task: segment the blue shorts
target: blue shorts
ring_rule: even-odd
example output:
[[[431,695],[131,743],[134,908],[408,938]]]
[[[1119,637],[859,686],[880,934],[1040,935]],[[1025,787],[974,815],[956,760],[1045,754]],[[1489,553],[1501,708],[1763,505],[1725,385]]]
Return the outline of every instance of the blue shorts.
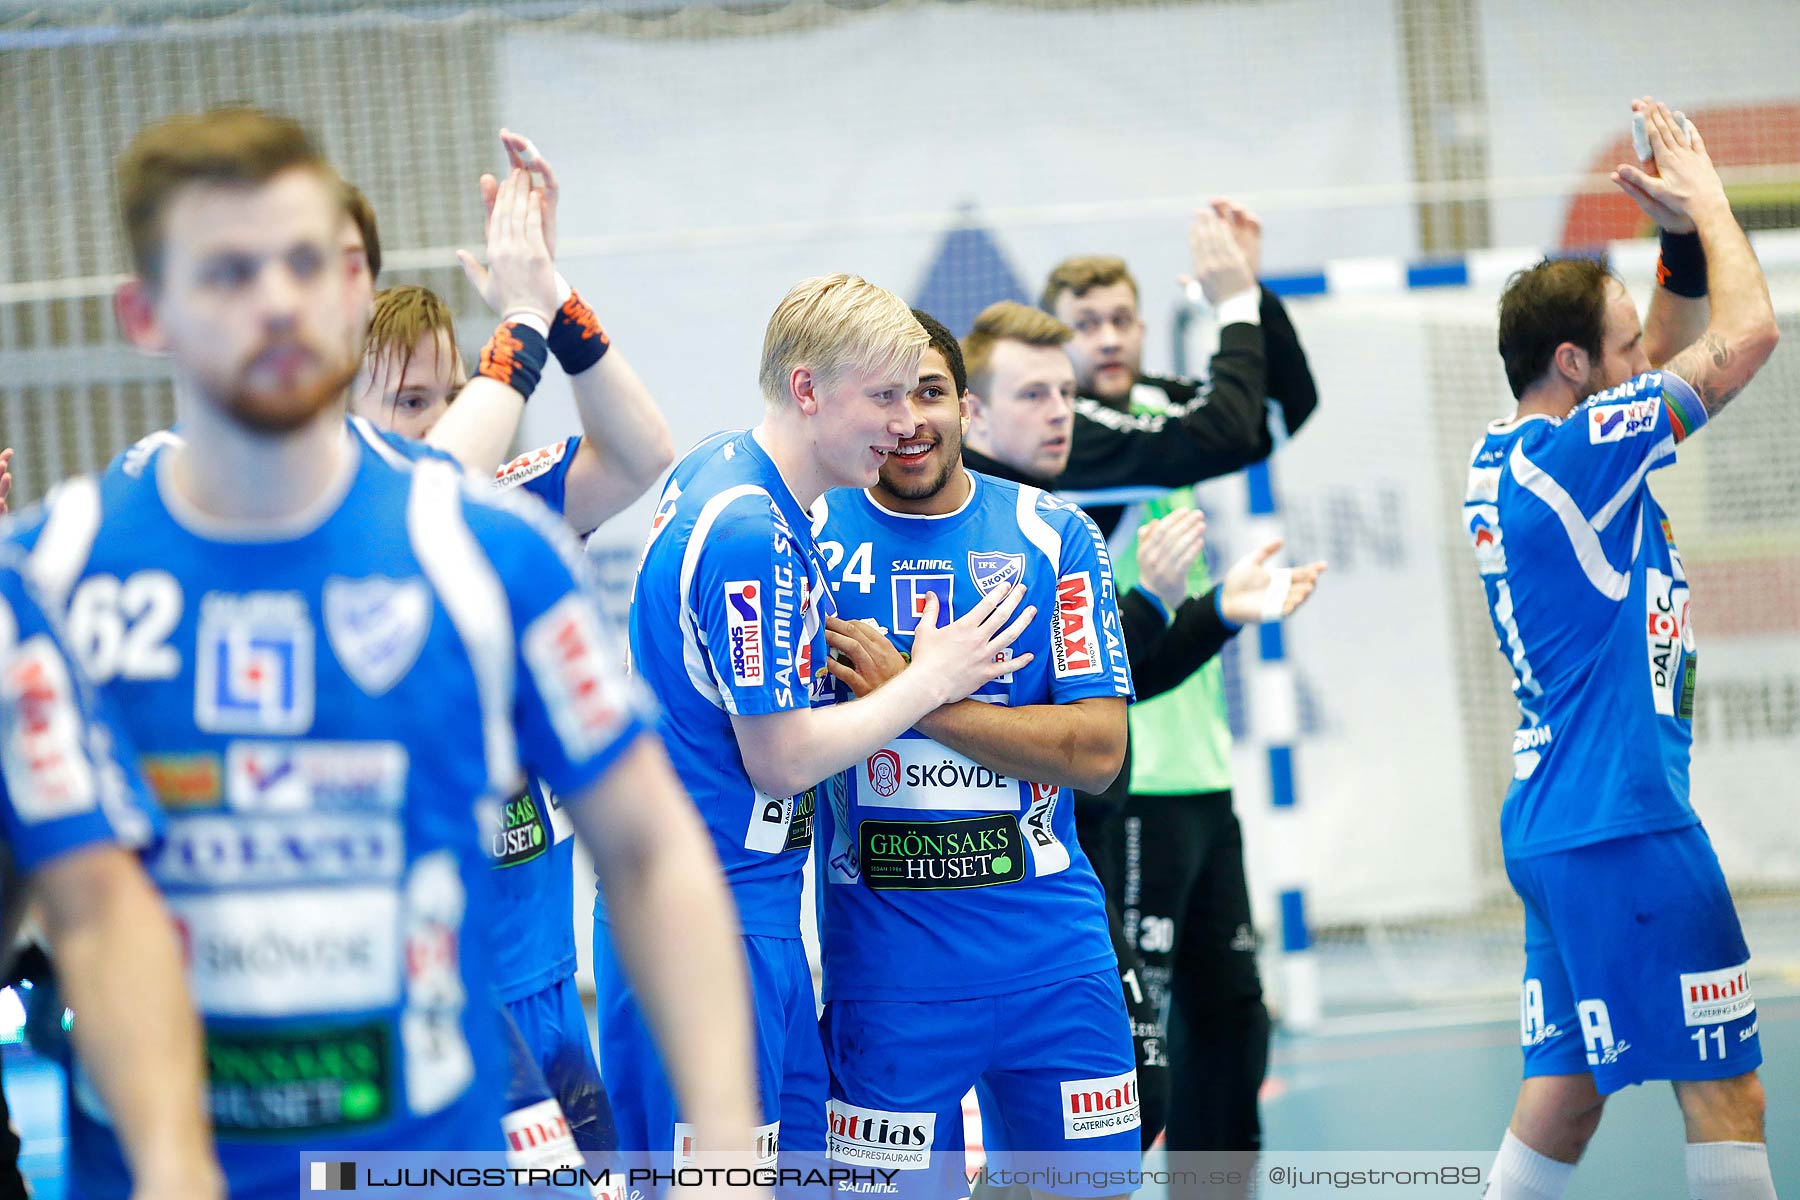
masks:
[[[573,976],[568,976],[538,992],[506,1002],[505,1007],[554,1098],[558,1101],[577,1147],[585,1152],[608,1152],[618,1149],[617,1133],[588,1032],[587,1020]]]
[[[757,1132],[758,1154],[767,1159],[775,1151],[824,1154],[827,1075],[819,1034],[811,973],[801,939],[743,936],[753,1007],[753,1025],[763,1126]],[[594,968],[599,1010],[601,1073],[611,1098],[621,1149],[659,1156],[673,1152],[678,1162],[688,1150],[671,1086],[638,1004],[628,985],[605,923],[595,922]]]
[[[1622,838],[1560,852],[1508,861],[1508,874],[1526,909],[1526,968],[1520,1008],[1525,1077],[1591,1073],[1601,1095],[1649,1080],[1705,1080],[1742,1076],[1762,1062],[1756,1012],[1747,977],[1749,954],[1715,851],[1699,824],[1677,830]]]
[[[968,1196],[961,1101],[973,1085],[979,1091],[985,1142],[994,1160],[1086,1170],[1136,1170],[1140,1163],[1140,1117],[1131,1029],[1116,971],[1110,970],[1000,996],[948,1001],[834,1000],[826,1005],[822,1027],[831,1074],[830,1145],[833,1166],[876,1167],[928,1173],[896,1180],[907,1195]],[[1072,1196],[1113,1195],[1131,1188],[1077,1182],[1039,1189]]]

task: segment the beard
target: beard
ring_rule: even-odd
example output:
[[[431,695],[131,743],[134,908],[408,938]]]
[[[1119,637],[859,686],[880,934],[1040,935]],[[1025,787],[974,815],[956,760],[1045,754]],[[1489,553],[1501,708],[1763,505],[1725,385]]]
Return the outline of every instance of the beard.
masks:
[[[280,436],[306,426],[325,410],[338,403],[357,373],[358,362],[348,355],[335,359],[316,346],[295,340],[267,343],[256,351],[225,387],[208,390],[218,398],[219,411],[246,432],[271,437]],[[259,386],[253,381],[258,372],[255,364],[264,354],[277,349],[303,349],[317,361],[314,367],[292,383]]]
[[[959,448],[951,447],[941,442],[935,450],[941,452],[941,460],[937,471],[931,476],[911,480],[899,478],[897,472],[891,472],[885,465],[880,473],[879,486],[890,495],[909,501],[922,501],[934,496],[944,489],[955,472],[960,456]],[[945,452],[955,448],[956,453]]]

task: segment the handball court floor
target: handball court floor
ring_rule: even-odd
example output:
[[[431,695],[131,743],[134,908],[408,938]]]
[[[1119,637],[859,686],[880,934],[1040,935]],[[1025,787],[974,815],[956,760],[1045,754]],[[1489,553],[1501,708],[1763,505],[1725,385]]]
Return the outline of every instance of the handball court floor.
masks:
[[[1519,1062],[1517,1017],[1495,1005],[1480,1009],[1389,1012],[1333,1019],[1320,1031],[1303,1035],[1277,1030],[1264,1098],[1265,1137],[1268,1150],[1384,1151],[1393,1150],[1490,1151],[1497,1147],[1517,1089]],[[1611,1099],[1601,1129],[1567,1193],[1574,1200],[1681,1200],[1685,1195],[1681,1120],[1667,1084],[1631,1088]],[[1800,1199],[1800,976],[1759,982],[1759,1006],[1772,1169],[1781,1195]],[[64,1200],[62,1083],[60,1070],[17,1047],[8,1047],[4,1086],[25,1147],[23,1164],[40,1200]]]

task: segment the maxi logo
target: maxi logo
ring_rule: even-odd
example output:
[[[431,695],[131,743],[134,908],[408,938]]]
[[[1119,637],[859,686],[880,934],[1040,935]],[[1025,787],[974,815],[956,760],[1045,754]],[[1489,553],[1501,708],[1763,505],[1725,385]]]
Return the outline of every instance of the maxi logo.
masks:
[[[1060,679],[1093,674],[1100,672],[1094,626],[1094,595],[1091,575],[1086,571],[1059,578],[1056,589],[1056,602],[1051,621],[1051,648],[1054,673]]]
[[[1617,442],[1655,429],[1661,406],[1661,400],[1653,399],[1613,405],[1592,406],[1588,414],[1588,432],[1591,445]]]
[[[390,1034],[381,1021],[351,1026],[277,1032],[208,1030],[206,1037],[210,1106],[216,1132],[235,1137],[338,1133],[385,1120],[393,1111],[395,1102]]]
[[[760,686],[764,680],[764,662],[765,650],[762,617],[762,588],[756,581],[729,581],[724,586],[726,609],[728,651],[733,681],[740,686]]]
[[[1012,883],[1024,878],[1025,867],[1017,820],[1009,813],[943,821],[883,821],[864,819],[857,827],[862,876],[873,890],[953,890]]]
[[[68,667],[49,635],[38,633],[17,646],[0,675],[0,710],[7,717],[0,744],[7,779],[13,784],[9,797],[20,818],[33,824],[94,809],[99,801],[94,774],[82,744],[85,727]]]
[[[497,868],[511,867],[535,860],[546,852],[551,843],[537,805],[529,790],[524,790],[502,806],[501,827],[492,834],[491,854]]]
[[[953,599],[954,577],[951,573],[896,573],[891,578],[893,602],[893,627],[896,634],[914,634],[918,628],[928,596],[936,596],[938,601],[937,626],[942,628],[953,620]]]
[[[828,1153],[833,1162],[852,1166],[914,1170],[929,1167],[935,1132],[936,1113],[872,1110],[849,1104],[833,1096],[828,1101]]]
[[[591,598],[579,590],[564,595],[528,626],[520,642],[523,657],[566,755],[576,762],[594,756],[609,746],[623,723],[622,704],[617,701],[607,672],[613,670],[611,649],[601,628],[599,612]]]
[[[545,473],[561,462],[567,451],[567,441],[565,440],[521,455],[497,468],[495,479],[495,490],[501,490],[516,486]]]
[[[996,590],[1024,582],[1025,555],[996,552],[970,551],[968,555],[970,573],[977,590],[984,597]]]
[[[399,820],[391,817],[303,814],[274,816],[185,815],[171,818],[168,834],[151,861],[152,874],[164,885],[207,887],[395,880],[404,866],[404,837]]]
[[[197,632],[195,719],[200,730],[224,733],[300,734],[312,726],[314,711],[314,627],[304,596],[293,592],[262,592],[245,594],[209,593],[203,598]]]

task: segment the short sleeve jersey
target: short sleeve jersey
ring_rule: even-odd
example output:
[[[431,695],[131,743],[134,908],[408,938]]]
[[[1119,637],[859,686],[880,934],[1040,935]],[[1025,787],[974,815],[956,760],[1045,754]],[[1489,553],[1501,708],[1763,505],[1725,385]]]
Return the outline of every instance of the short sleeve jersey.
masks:
[[[675,467],[661,494],[631,602],[630,637],[633,671],[640,673],[662,708],[658,726],[682,782],[708,824],[747,935],[798,938],[802,872],[811,840],[818,787],[785,798],[759,793],[746,770],[730,718],[798,710],[832,700],[829,678],[824,672],[824,622],[832,603],[806,512],[752,432],[718,435],[699,444]]]
[[[107,843],[142,850],[156,838],[162,822],[132,761],[130,745],[103,699],[91,687],[19,571],[23,556],[0,548],[0,784],[0,822],[11,867],[25,874],[76,850]]]
[[[63,611],[72,649],[118,710],[167,818],[168,834],[148,865],[184,934],[192,993],[205,1023],[211,1111],[222,1164],[233,1196],[292,1196],[296,1148],[499,1148],[505,1062],[492,995],[491,941],[476,924],[489,918],[493,873],[485,848],[500,806],[530,771],[571,796],[604,775],[642,727],[575,546],[541,507],[467,488],[449,463],[408,461],[382,438],[367,439],[347,429],[353,469],[287,530],[219,523],[188,508],[168,480],[173,455],[161,451],[135,475],[122,470],[60,486],[15,534],[47,606]],[[92,1095],[78,1085],[69,1127],[77,1191],[122,1195],[123,1161]]]
[[[1502,813],[1503,849],[1511,857],[1530,856],[1626,836],[1680,828],[1698,821],[1689,803],[1689,763],[1696,663],[1688,584],[1666,517],[1647,487],[1650,471],[1674,463],[1677,445],[1706,422],[1706,412],[1689,384],[1667,372],[1649,372],[1587,400],[1562,420],[1540,415],[1493,424],[1472,452],[1463,516],[1501,653],[1510,664],[1522,719],[1513,741],[1513,778]]]
[[[825,998],[912,1000],[973,998],[1044,985],[1113,968],[1102,886],[1075,837],[1072,792],[1066,787],[1005,776],[911,729],[857,764],[831,789],[821,815],[817,870]],[[948,624],[996,589],[1022,583],[1036,616],[1005,656],[1032,654],[1031,661],[979,689],[975,701],[1006,706],[1062,704],[1095,697],[1131,698],[1132,690],[1108,555],[1099,530],[1078,508],[1036,489],[970,471],[972,491],[958,511],[934,517],[891,513],[862,491],[835,490],[814,506],[813,517],[841,618],[874,621],[900,650],[910,649],[927,598],[937,597],[939,624]]]
[[[529,996],[573,974],[577,960],[573,921],[574,855],[573,825],[553,788],[534,776],[526,788],[502,806],[500,826],[493,831],[491,850],[496,869],[495,885],[499,901],[494,920],[494,981],[502,999],[508,1001]],[[578,435],[517,457],[497,469],[494,486],[499,490],[517,489],[535,497],[560,518],[565,512],[566,476],[581,440]]]

